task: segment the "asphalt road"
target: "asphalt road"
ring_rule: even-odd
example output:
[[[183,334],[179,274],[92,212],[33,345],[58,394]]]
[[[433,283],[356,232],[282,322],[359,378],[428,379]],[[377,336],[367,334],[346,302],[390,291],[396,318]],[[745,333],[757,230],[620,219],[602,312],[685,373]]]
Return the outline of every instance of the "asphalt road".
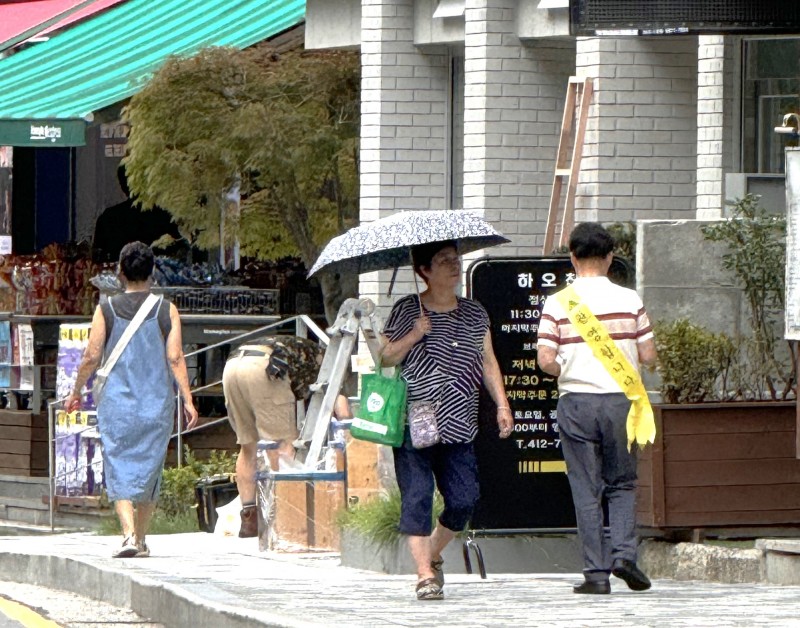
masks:
[[[127,609],[123,609],[69,592],[49,589],[38,586],[8,582],[0,582],[0,628],[60,628],[165,628],[162,624],[150,622]],[[18,617],[21,613],[25,616],[19,621],[8,617]]]

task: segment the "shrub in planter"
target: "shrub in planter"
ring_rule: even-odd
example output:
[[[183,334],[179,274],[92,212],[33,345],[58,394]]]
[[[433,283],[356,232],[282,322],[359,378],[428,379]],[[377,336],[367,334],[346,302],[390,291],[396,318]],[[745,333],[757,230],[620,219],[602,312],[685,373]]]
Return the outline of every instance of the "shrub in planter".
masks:
[[[661,390],[662,398],[665,403],[693,403],[722,400],[728,387],[732,368],[737,358],[738,350],[732,339],[725,334],[711,332],[683,318],[669,323],[657,323],[654,327],[655,340],[658,353],[658,368],[661,378]]]
[[[790,346],[781,342],[784,299],[786,217],[769,214],[759,206],[757,197],[749,195],[735,203],[731,219],[700,227],[705,238],[720,245],[722,267],[730,272],[743,297],[745,330],[734,337],[712,332],[686,320],[656,324],[655,335],[664,404],[654,406],[658,430],[654,447],[645,449],[639,459],[639,488],[638,519],[641,525],[661,529],[800,525],[800,461],[796,457],[796,409],[788,399],[797,373]]]
[[[400,519],[401,507],[400,491],[396,488],[391,490],[382,498],[370,500],[343,511],[339,515],[337,522],[341,529],[351,529],[373,543],[379,548],[393,545],[402,537],[397,528]],[[434,501],[433,516],[434,525],[443,508],[443,502],[441,496],[436,492]]]
[[[731,219],[702,227],[702,232],[706,240],[727,244],[727,250],[722,257],[723,267],[731,271],[743,293],[748,307],[750,335],[736,340],[741,344],[737,397],[746,400],[785,400],[791,394],[796,378],[796,366],[791,345],[781,343],[785,288],[786,238],[786,219],[784,215],[771,214],[760,206],[759,197],[749,194],[734,203]]]

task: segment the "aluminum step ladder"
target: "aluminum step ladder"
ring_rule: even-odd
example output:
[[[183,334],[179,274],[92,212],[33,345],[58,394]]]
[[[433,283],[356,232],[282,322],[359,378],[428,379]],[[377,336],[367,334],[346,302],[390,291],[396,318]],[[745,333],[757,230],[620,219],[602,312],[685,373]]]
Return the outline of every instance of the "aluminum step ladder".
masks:
[[[274,538],[273,530],[276,510],[275,501],[275,483],[286,481],[298,481],[307,483],[307,504],[313,504],[314,482],[343,482],[345,494],[344,499],[347,504],[347,465],[344,439],[331,441],[331,431],[333,408],[350,368],[350,362],[360,331],[377,365],[381,346],[380,333],[382,322],[375,313],[374,303],[368,299],[348,299],[341,306],[334,324],[326,332],[330,337],[316,381],[310,388],[312,393],[298,439],[294,443],[298,465],[291,468],[275,471],[270,468],[265,450],[278,444],[260,441],[258,445],[257,472],[257,495],[259,519],[259,546],[261,550],[272,549]],[[325,469],[325,451],[330,448],[343,450],[345,470]],[[309,528],[308,541],[309,547],[314,545],[313,526]],[[313,513],[307,513],[308,519],[313,520]]]

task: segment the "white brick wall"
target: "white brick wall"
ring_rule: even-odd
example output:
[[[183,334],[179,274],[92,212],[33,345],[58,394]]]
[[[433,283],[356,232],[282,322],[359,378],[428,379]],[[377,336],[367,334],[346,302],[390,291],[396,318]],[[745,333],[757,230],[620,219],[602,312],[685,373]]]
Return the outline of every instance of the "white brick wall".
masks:
[[[724,168],[723,159],[724,152],[723,131],[725,119],[725,85],[724,72],[725,44],[724,37],[720,35],[699,36],[698,47],[698,60],[697,165],[697,219],[719,218],[722,214]]]
[[[496,255],[535,255],[541,252],[568,76],[574,74],[595,78],[595,93],[591,109],[576,203],[576,220],[687,219],[721,205],[723,171],[731,168],[730,100],[732,80],[729,74],[731,46],[722,39],[683,37],[520,41],[516,35],[517,0],[465,0],[464,208],[483,210],[487,219],[512,238],[514,242],[491,252]],[[401,209],[444,209],[446,200],[446,167],[448,64],[442,49],[421,49],[413,45],[414,0],[362,0],[362,53],[361,220],[367,222]],[[390,272],[363,276],[360,291],[385,309],[400,295],[413,290],[410,270],[400,272],[392,297],[385,297]]]
[[[576,201],[576,220],[609,221],[660,218],[694,218],[696,189],[695,170],[698,161],[696,128],[697,108],[697,40],[693,38],[600,38],[577,38],[576,75],[594,78],[594,96],[590,110]]]
[[[493,255],[540,255],[549,201],[557,141],[568,77],[574,72],[574,42],[546,40],[523,44],[515,35],[517,0],[467,0],[465,15],[465,123],[464,208],[484,210],[486,218],[512,239],[514,243],[492,251]]]
[[[362,55],[361,204],[361,222],[366,223],[402,209],[440,209],[444,207],[446,102],[448,89],[448,68],[446,55],[424,53],[413,45],[414,0],[362,0]],[[396,298],[413,288],[410,272],[406,271],[399,276],[392,298],[385,295],[391,272],[361,275],[360,295],[373,299],[385,316]]]

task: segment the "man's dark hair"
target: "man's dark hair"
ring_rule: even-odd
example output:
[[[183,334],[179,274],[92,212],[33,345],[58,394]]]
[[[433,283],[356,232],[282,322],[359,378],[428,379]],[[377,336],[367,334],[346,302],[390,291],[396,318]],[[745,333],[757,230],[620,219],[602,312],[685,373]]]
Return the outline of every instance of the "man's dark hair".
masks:
[[[599,223],[592,222],[590,223],[582,223],[575,227],[570,236],[569,243],[569,250],[577,259],[604,258],[614,249],[614,239],[606,229]]]
[[[421,267],[431,268],[432,259],[438,252],[447,247],[453,247],[457,249],[457,241],[453,240],[428,243],[414,246],[411,251],[414,271],[422,277],[425,278],[420,271]]]
[[[127,243],[120,252],[119,263],[120,271],[128,281],[138,282],[147,280],[152,274],[154,266],[154,256],[150,247],[139,241]]]

